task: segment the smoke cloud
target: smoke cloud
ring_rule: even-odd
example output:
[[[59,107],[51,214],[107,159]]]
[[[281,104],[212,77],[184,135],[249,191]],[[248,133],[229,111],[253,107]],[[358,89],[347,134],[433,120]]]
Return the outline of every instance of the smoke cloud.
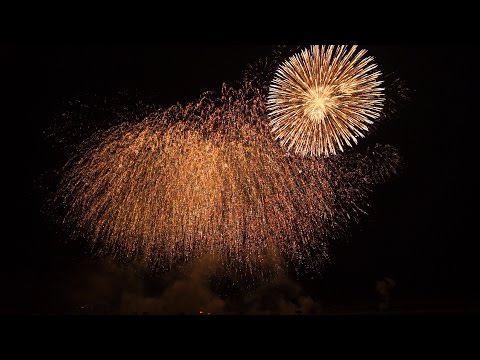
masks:
[[[210,257],[204,257],[186,268],[169,272],[160,278],[146,278],[139,269],[133,266],[123,267],[113,262],[108,261],[96,263],[82,264],[69,278],[69,284],[64,288],[62,301],[67,312],[82,314],[158,315],[220,315],[284,315],[319,314],[322,310],[321,304],[310,297],[305,295],[300,285],[282,273],[276,277],[251,289],[242,291],[242,296],[219,296],[214,289],[214,278],[215,270],[219,265],[217,261]]]

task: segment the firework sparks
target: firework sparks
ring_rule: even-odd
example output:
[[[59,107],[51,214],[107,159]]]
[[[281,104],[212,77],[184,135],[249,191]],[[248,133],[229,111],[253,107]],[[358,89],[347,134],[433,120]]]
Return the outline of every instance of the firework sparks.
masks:
[[[380,86],[382,82],[378,80],[381,74],[377,69],[372,57],[364,57],[366,50],[361,50],[356,54],[356,45],[349,49],[345,46],[314,46],[294,55],[279,67],[270,87],[268,106],[271,128],[277,140],[289,150],[301,155],[328,156],[344,150],[345,145],[352,146],[368,129],[368,125],[380,116],[384,101],[383,90]]]
[[[195,102],[155,112],[137,124],[122,124],[94,137],[67,166],[57,198],[66,208],[65,221],[82,234],[88,233],[97,249],[112,252],[120,256],[140,259],[153,267],[166,267],[208,254],[218,256],[225,268],[256,275],[267,269],[284,267],[285,263],[306,267],[316,267],[327,255],[327,242],[343,228],[347,222],[362,211],[367,192],[376,181],[395,171],[396,155],[392,149],[379,147],[367,154],[342,155],[324,159],[310,159],[288,154],[271,136],[266,109],[266,94],[246,82],[239,90],[225,86],[219,96],[208,95]],[[375,160],[379,155],[392,160],[387,167]]]

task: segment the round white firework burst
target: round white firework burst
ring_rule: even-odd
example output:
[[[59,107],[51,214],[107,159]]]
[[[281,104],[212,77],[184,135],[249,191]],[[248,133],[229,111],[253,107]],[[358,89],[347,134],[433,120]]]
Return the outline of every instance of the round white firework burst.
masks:
[[[345,145],[352,146],[368,129],[368,124],[379,118],[383,107],[384,96],[379,78],[382,72],[374,70],[378,67],[373,61],[373,57],[365,57],[366,49],[356,52],[357,46],[319,46],[315,45],[292,56],[279,67],[271,84],[267,104],[270,120],[271,129],[277,140],[290,151],[306,156],[328,156],[344,150]]]

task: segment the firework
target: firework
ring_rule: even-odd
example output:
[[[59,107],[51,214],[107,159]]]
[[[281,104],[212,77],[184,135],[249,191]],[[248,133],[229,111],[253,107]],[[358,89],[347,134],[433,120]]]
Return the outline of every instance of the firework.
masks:
[[[153,268],[169,268],[176,264],[209,254],[220,258],[225,269],[251,274],[292,264],[296,267],[317,267],[327,256],[327,241],[338,234],[348,222],[363,211],[366,195],[376,180],[389,175],[397,169],[372,159],[378,154],[395,162],[397,157],[392,149],[378,147],[368,153],[351,155],[344,154],[326,159],[309,159],[287,153],[271,136],[266,110],[266,93],[246,83],[237,90],[225,85],[219,95],[205,95],[198,101],[157,111],[135,124],[126,123],[94,136],[67,165],[57,197],[65,208],[64,221],[72,226],[78,234],[88,234],[96,249],[123,257],[141,259]]]
[[[380,116],[384,100],[383,89],[379,80],[381,73],[377,70],[372,57],[365,57],[366,49],[356,53],[356,45],[349,49],[345,46],[312,46],[312,47],[292,56],[279,67],[272,82],[268,99],[268,107],[272,132],[277,140],[289,150],[301,155],[326,156],[343,151],[346,145],[351,146],[368,130],[368,125]]]

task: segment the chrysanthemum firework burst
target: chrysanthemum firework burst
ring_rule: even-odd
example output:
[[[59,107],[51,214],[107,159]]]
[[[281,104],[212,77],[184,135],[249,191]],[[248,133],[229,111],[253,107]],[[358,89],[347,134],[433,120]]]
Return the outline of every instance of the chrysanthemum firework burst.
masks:
[[[366,50],[356,51],[357,47],[337,46],[313,46],[291,57],[279,67],[271,84],[268,100],[268,107],[271,129],[277,140],[289,150],[304,156],[328,156],[344,150],[345,145],[352,146],[368,129],[368,124],[379,118],[383,106],[384,98],[380,71],[376,70],[377,66],[371,57],[365,57]]]

